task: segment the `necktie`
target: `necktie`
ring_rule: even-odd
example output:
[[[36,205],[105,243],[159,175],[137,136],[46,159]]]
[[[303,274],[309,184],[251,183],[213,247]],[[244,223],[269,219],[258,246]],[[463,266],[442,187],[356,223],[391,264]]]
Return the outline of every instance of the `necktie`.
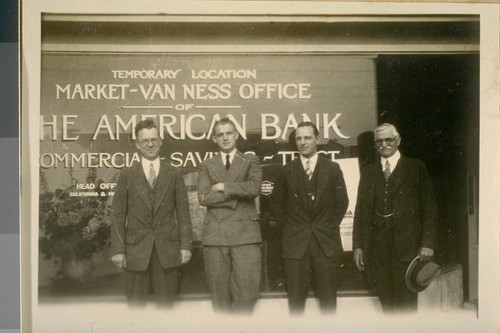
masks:
[[[153,188],[154,188],[156,181],[156,174],[153,165],[153,163],[150,164],[150,165],[148,181],[152,189]]]
[[[228,154],[226,154],[226,161],[225,166],[226,170],[229,170],[230,166],[230,155]]]
[[[313,171],[310,164],[310,160],[306,160],[305,167],[305,171],[308,178],[310,180],[312,176],[313,172]]]
[[[386,160],[385,168],[383,172],[384,174],[385,179],[388,180],[390,176],[391,173],[390,164],[388,160]]]

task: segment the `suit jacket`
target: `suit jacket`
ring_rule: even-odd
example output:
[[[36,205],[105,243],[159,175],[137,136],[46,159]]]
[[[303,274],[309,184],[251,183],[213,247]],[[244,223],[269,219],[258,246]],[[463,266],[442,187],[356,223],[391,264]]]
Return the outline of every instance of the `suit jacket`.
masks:
[[[339,227],[348,206],[348,198],[343,174],[338,164],[319,155],[314,173],[318,172],[317,195],[312,211],[308,206],[306,195],[304,191],[303,181],[305,172],[299,158],[285,165],[276,182],[271,200],[271,207],[274,217],[283,228],[283,258],[302,259],[313,233],[327,257],[340,257],[343,251],[340,235]]]
[[[219,246],[224,246],[261,243],[261,236],[259,218],[255,203],[255,199],[260,193],[262,177],[262,171],[258,157],[237,151],[228,171],[225,167],[219,154],[200,164],[198,172],[198,191],[200,204],[207,207],[207,212],[204,220],[202,245]],[[224,183],[224,193],[211,190],[211,186],[218,183]]]
[[[180,249],[191,249],[191,225],[187,193],[182,174],[179,170],[162,161],[161,161],[155,189],[154,207],[152,207],[148,192],[148,183],[140,162],[136,162],[129,168],[122,170],[119,176],[112,204],[111,245],[112,255],[122,253],[126,254],[126,266],[127,270],[140,271],[147,268],[154,244],[157,250],[161,265],[164,269],[181,265]]]
[[[426,167],[422,161],[401,156],[393,172],[394,179],[393,196],[393,227],[395,248],[397,257],[404,262],[410,262],[418,253],[419,247],[435,248],[436,242],[438,213],[431,182]],[[353,228],[353,248],[361,248],[369,256],[370,245],[369,243],[372,227],[374,193],[377,174],[381,169],[380,160],[366,166],[362,172],[359,185]]]

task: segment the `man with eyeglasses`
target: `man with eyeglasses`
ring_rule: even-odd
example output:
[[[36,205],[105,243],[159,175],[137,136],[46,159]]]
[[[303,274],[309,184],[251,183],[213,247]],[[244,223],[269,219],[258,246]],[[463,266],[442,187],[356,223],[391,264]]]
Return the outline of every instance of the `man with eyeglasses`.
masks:
[[[376,128],[374,133],[375,147],[381,159],[366,166],[362,171],[358,191],[353,230],[354,261],[358,269],[367,273],[368,281],[376,286],[378,295],[384,312],[416,311],[417,307],[417,294],[409,290],[405,284],[405,273],[410,262],[418,255],[420,261],[428,261],[432,259],[436,242],[438,214],[433,189],[427,169],[422,161],[402,156],[398,149],[401,139],[397,130],[393,125],[385,123]]]
[[[130,167],[122,170],[118,179],[112,205],[111,240],[112,263],[126,271],[126,295],[130,306],[146,305],[149,289],[153,291],[158,306],[172,307],[177,287],[177,272],[180,265],[189,262],[191,255],[191,225],[187,193],[182,174],[179,170],[160,160],[159,155],[162,142],[155,123],[149,119],[138,123],[135,128],[136,146],[141,156],[141,161],[135,163]]]

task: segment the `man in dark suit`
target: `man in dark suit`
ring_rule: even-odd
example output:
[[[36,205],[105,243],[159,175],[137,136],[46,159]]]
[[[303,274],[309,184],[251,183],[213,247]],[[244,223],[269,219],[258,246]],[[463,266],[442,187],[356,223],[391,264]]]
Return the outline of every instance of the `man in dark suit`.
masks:
[[[130,305],[145,305],[151,282],[158,305],[172,306],[177,286],[177,267],[189,261],[191,256],[191,225],[187,193],[182,174],[179,170],[160,160],[159,153],[162,141],[158,134],[156,126],[152,120],[143,120],[135,126],[136,146],[141,155],[141,161],[135,163],[129,168],[121,170],[112,204],[111,244],[112,260],[117,266],[126,270],[126,294]]]
[[[261,275],[261,234],[255,198],[259,195],[262,177],[262,172],[258,157],[240,152],[236,149],[236,142],[238,138],[238,133],[233,122],[227,118],[223,118],[215,123],[213,141],[219,146],[219,154],[207,160],[200,164],[198,176],[199,203],[207,207],[207,212],[204,220],[202,241],[204,248],[204,266],[212,297],[213,307],[215,311],[251,313],[258,297]]]
[[[354,219],[353,236],[354,261],[359,270],[366,271],[369,282],[375,284],[384,312],[417,310],[417,295],[405,287],[405,272],[410,262],[418,255],[420,260],[430,260],[434,253],[438,214],[431,182],[426,167],[422,161],[401,156],[398,150],[401,139],[395,127],[390,124],[382,124],[376,128],[374,137],[376,149],[381,159],[366,166],[362,171],[359,187]]]
[[[295,132],[295,141],[301,157],[288,163],[283,170],[275,185],[271,202],[273,214],[279,224],[283,226],[283,254],[288,297],[289,309],[292,314],[299,314],[303,313],[310,285],[311,269],[314,270],[315,276],[316,291],[322,312],[335,311],[336,307],[336,297],[341,256],[343,251],[339,230],[339,226],[349,205],[345,183],[342,172],[338,164],[318,155],[317,148],[319,141],[319,133],[317,128],[312,122],[304,122],[299,124]]]

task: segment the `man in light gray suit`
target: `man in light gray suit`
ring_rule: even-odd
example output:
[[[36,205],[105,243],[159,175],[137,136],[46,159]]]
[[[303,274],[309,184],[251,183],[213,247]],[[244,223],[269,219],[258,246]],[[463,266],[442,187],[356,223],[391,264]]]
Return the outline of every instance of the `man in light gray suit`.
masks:
[[[257,156],[240,153],[236,148],[236,142],[238,138],[238,133],[233,122],[226,117],[215,123],[213,141],[219,146],[219,155],[205,161],[199,167],[198,181],[199,203],[207,207],[203,228],[204,264],[208,282],[212,297],[213,307],[215,311],[251,313],[255,305],[258,296],[261,274],[261,237],[258,213],[254,199],[259,195],[262,177],[262,170]]]

